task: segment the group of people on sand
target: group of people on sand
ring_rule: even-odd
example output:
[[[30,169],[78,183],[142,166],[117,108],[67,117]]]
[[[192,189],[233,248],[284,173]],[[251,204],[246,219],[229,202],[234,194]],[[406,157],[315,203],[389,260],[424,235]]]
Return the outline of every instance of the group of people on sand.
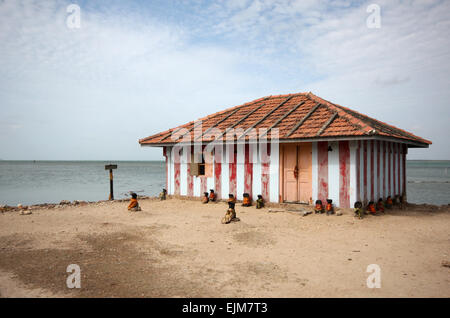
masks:
[[[225,215],[222,219],[222,224],[227,224],[232,222],[241,221],[237,218],[235,209],[236,199],[233,194],[229,194],[229,197],[227,201],[228,207],[227,211]],[[134,212],[141,211],[137,198],[137,194],[132,191],[130,202],[128,206],[128,210]],[[217,202],[217,195],[212,188],[209,193],[204,191],[204,195],[202,199],[202,203],[206,204],[210,202]],[[252,202],[249,193],[244,193],[242,206],[247,207],[251,206]],[[264,205],[264,201],[262,195],[258,195],[258,199],[256,201],[256,208],[261,209]],[[166,200],[167,192],[164,188],[159,195],[160,200]]]
[[[363,206],[362,201],[356,201],[354,205],[354,215],[361,219],[365,215],[377,215],[380,213],[384,213],[385,209],[390,209],[394,206],[399,206],[402,210],[404,206],[404,197],[400,195],[396,195],[393,200],[391,196],[387,197],[385,202],[381,197],[375,205],[374,201],[370,201],[367,205]],[[227,224],[231,222],[239,221],[240,219],[236,217],[236,213],[235,209],[236,199],[233,194],[229,194],[229,197],[227,201],[228,207],[226,214],[222,219],[222,224]],[[327,203],[325,206],[320,199],[315,201],[314,212],[317,214],[321,214],[325,213],[329,215],[335,214],[334,206],[331,199],[326,199]],[[128,211],[141,211],[137,198],[137,194],[132,191],[130,202],[128,206]],[[204,195],[202,198],[202,203],[206,204],[210,202],[217,202],[217,196],[214,190],[210,188],[210,193],[204,191]],[[251,206],[252,202],[249,193],[244,193],[243,196],[242,206],[247,207]],[[256,201],[256,208],[261,209],[264,205],[264,201],[262,195],[257,195],[258,199]],[[167,190],[163,189],[159,196],[159,200],[166,200]]]
[[[393,199],[389,195],[385,202],[381,197],[376,204],[372,201],[365,205],[360,201],[355,202],[354,207],[354,212],[355,216],[361,218],[365,215],[377,215],[380,213],[384,213],[385,209],[391,209],[394,205],[403,208],[404,204],[404,200],[403,196],[397,195]],[[324,206],[321,200],[316,200],[315,203],[314,212],[317,214],[321,214],[325,213],[329,215],[335,214],[334,207],[331,199],[327,199],[327,204]]]
[[[385,202],[381,197],[375,205],[374,201],[370,201],[366,206],[363,206],[362,202],[360,201],[355,202],[354,207],[354,211],[355,217],[361,218],[365,215],[379,215],[379,213],[384,213],[385,209],[390,209],[394,206],[398,206],[402,210],[404,206],[404,197],[400,195],[396,195],[393,200],[391,196],[387,197]]]
[[[227,224],[232,222],[241,221],[237,218],[235,209],[236,199],[233,194],[229,194],[229,197],[227,201],[228,207],[227,211],[225,215],[222,219],[222,224]],[[210,193],[204,191],[204,195],[202,199],[202,204],[206,204],[210,202],[217,202],[217,196],[214,190],[210,188]],[[249,193],[243,193],[243,199],[242,206],[247,207],[251,207],[252,203]],[[258,195],[258,199],[256,201],[256,208],[259,209],[264,207],[264,201],[262,195]]]

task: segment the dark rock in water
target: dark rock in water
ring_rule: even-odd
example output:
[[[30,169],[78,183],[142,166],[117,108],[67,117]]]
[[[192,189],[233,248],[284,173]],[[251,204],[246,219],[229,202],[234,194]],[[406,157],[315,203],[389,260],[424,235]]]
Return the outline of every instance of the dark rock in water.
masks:
[[[60,203],[60,205],[69,205],[72,203],[70,201],[66,200],[62,200]]]

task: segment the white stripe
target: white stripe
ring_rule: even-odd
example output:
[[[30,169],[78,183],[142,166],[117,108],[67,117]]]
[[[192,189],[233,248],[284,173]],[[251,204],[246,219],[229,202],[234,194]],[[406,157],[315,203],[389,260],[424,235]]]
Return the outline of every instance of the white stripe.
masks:
[[[175,183],[174,176],[174,163],[172,159],[172,148],[174,147],[171,147],[170,156],[170,175],[170,183],[169,181],[170,187],[170,193],[173,194],[174,194],[174,187]]]
[[[193,179],[193,192],[194,196],[199,197],[201,196],[201,184],[200,177],[196,176],[194,176]]]
[[[349,201],[350,207],[353,207],[354,202],[356,202],[356,157],[357,141],[349,141],[350,159],[350,165],[349,169],[350,173],[350,183],[349,187],[350,203]]]
[[[207,180],[207,190],[209,193],[210,189],[214,189],[213,190],[215,189],[214,174],[214,168],[215,168],[213,164],[213,175],[212,177],[208,177]]]
[[[402,147],[399,149],[401,149],[400,160],[400,192],[402,195],[404,191],[403,186],[404,186],[403,181],[403,171],[404,159],[403,161],[404,156],[403,151],[403,145],[401,145]]]
[[[373,180],[374,192],[373,199],[376,204],[378,198],[378,194],[377,185],[378,181],[377,170],[378,165],[377,158],[377,142],[379,141],[374,140],[373,143]]]
[[[277,142],[271,142],[271,147],[270,145],[271,150],[270,155],[270,170],[269,185],[270,191],[269,189],[270,197],[270,202],[279,202],[279,166],[279,143]]]
[[[187,195],[187,153],[189,148],[187,147],[183,147],[182,156],[181,154],[180,171],[180,195]]]
[[[393,184],[394,177],[393,164],[393,156],[394,158],[393,151],[393,143],[390,142],[391,158],[390,157],[391,167],[391,176],[390,180],[391,188],[390,195],[393,196],[395,192]]]
[[[222,161],[221,168],[222,168],[221,177],[221,182],[222,180],[221,187],[221,191],[222,199],[228,199],[229,189],[229,160],[226,159],[229,158],[225,156],[227,156],[226,151],[224,151],[224,157]]]
[[[238,200],[242,200],[243,198],[244,186],[245,163],[244,165],[245,159],[245,148],[243,144],[242,145],[238,144],[237,147],[237,155],[236,176],[236,196]]]
[[[332,199],[334,206],[339,206],[339,192],[340,194],[339,183],[340,185],[339,178],[340,174],[339,167],[340,169],[339,162],[339,142],[329,142],[328,145],[332,147],[332,151],[328,151],[328,199]]]
[[[364,142],[362,141],[360,141],[361,145],[360,146],[360,192],[361,202],[363,202],[368,198],[365,198],[364,193]]]
[[[254,150],[252,155],[253,161],[253,181],[252,188],[253,192],[252,197],[254,200],[256,199],[258,194],[261,194],[262,190],[261,175],[261,160],[258,159],[262,157],[261,156],[257,154],[261,147],[257,147],[256,144],[253,148]]]

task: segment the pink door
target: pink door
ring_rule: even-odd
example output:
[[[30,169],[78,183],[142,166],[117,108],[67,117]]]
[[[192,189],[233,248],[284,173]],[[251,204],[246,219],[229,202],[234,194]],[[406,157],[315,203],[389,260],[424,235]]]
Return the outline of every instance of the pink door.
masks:
[[[282,188],[282,197],[284,202],[295,202],[308,203],[312,195],[312,143],[302,143],[298,145],[296,144],[292,145],[288,144],[283,145],[282,150],[282,159],[283,157],[282,166],[283,175]]]
[[[283,201],[292,202],[298,202],[298,184],[295,172],[297,168],[297,147],[294,143],[294,145],[284,145],[283,150]]]

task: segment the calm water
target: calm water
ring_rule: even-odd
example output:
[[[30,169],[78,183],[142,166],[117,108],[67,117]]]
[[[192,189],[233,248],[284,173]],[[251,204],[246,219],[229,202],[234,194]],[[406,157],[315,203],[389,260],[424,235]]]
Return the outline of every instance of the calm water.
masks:
[[[407,161],[407,197],[409,202],[416,203],[427,203],[441,205],[450,203],[450,161],[446,160],[447,161]]]
[[[65,161],[0,161],[0,204],[17,205],[17,204],[54,203],[64,200],[77,200],[94,201],[108,199],[109,191],[109,174],[104,169],[104,165],[110,162],[94,161],[69,162]],[[407,161],[407,179],[408,201],[415,203],[450,204],[450,161]],[[134,191],[141,195],[157,195],[165,185],[165,169],[163,161],[129,162],[113,162],[118,165],[118,169],[114,171],[114,190],[115,198],[125,198],[128,191]]]
[[[108,199],[109,193],[109,172],[104,169],[105,164],[110,162],[93,161],[0,161],[0,204],[17,205],[17,204],[56,203],[62,200],[76,200],[95,201]],[[126,198],[129,191],[133,191],[141,195],[157,195],[165,185],[165,167],[163,161],[129,162],[119,161],[113,163],[118,165],[118,169],[114,170],[114,193],[115,199]]]

